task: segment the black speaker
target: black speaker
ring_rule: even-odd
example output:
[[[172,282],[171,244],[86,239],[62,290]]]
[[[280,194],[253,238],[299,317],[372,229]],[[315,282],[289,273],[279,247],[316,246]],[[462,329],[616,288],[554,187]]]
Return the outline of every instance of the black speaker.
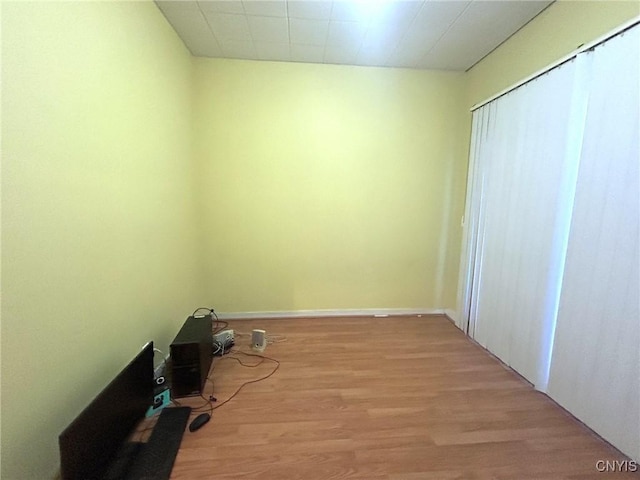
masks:
[[[212,315],[201,317],[189,317],[186,321],[170,346],[171,372],[171,389],[173,397],[181,397],[202,394],[206,379],[208,375],[212,360]]]

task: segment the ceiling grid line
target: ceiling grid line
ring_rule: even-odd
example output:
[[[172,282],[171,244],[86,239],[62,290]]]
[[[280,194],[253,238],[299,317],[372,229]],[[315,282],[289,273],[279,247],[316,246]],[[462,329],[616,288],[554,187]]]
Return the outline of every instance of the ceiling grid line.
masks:
[[[289,45],[287,47],[288,53],[288,57],[290,60],[291,56],[291,50],[290,46],[291,40],[291,28],[290,21],[289,6],[289,2],[286,2],[285,7],[286,11],[287,29],[287,33],[289,41]]]
[[[202,10],[202,8],[199,1],[196,1],[196,4],[200,13],[208,27],[214,40],[215,41],[218,48],[218,50],[222,52],[222,48],[218,39],[215,34],[215,32],[210,23],[207,17]]]
[[[402,43],[407,37],[408,33],[414,25],[416,22],[418,17],[422,11],[425,7],[425,5],[426,1],[422,2],[421,6],[413,17],[409,25],[409,27],[403,34],[401,38],[397,43],[393,50],[392,57],[401,47]]]
[[[458,14],[453,22],[451,22],[447,28],[434,43],[429,50],[422,55],[423,61],[429,54],[439,43],[453,27],[453,26],[458,19],[463,16],[465,12],[467,12],[475,0],[471,0],[462,11]]]
[[[333,10],[334,4],[332,1],[330,8],[329,14],[329,18],[326,32],[325,33],[325,39],[323,51],[323,62],[327,64],[326,56],[327,58],[327,52],[328,40],[330,29],[330,22],[333,14]]]

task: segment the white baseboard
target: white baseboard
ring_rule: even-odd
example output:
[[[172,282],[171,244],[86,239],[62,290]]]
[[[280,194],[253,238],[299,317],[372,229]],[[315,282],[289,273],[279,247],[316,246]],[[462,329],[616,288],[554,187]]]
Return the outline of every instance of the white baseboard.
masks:
[[[285,311],[242,312],[218,312],[218,317],[222,320],[251,319],[301,318],[337,317],[374,316],[378,316],[382,317],[393,316],[424,315],[442,315],[447,313],[442,309],[347,309],[343,310],[307,310]]]
[[[457,317],[457,312],[454,310],[449,309],[445,309],[444,311],[444,315],[450,319],[453,323],[457,325],[458,318]]]

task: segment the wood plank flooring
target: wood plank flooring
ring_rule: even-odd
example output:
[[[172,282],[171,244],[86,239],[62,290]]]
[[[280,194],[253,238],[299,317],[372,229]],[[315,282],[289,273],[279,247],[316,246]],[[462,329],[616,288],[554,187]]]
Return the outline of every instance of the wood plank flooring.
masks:
[[[597,460],[623,461],[628,459],[470,340],[445,317],[338,318],[230,321],[230,327],[243,334],[260,327],[272,335],[284,335],[287,340],[268,345],[263,355],[279,360],[279,369],[269,379],[245,386],[232,400],[213,411],[212,420],[195,433],[186,432],[172,474],[172,479],[338,479],[399,480],[572,479],[639,478],[638,473],[600,473],[596,467]],[[270,360],[250,369],[229,357],[215,358],[205,396],[214,395],[220,405],[244,382],[265,376],[276,366]],[[236,336],[237,347],[248,353],[250,336]],[[197,407],[206,403],[201,397],[181,399],[180,403]],[[260,359],[235,353],[246,364],[257,364]]]

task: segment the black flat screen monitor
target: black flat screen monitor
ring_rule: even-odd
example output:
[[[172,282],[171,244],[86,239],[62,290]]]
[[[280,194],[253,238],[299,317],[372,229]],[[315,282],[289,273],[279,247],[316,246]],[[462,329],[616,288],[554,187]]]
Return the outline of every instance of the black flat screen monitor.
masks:
[[[99,479],[103,477],[114,457],[121,448],[153,402],[154,383],[153,378],[153,342],[148,342],[142,350],[102,391],[59,436],[61,467],[61,476],[63,480],[90,479]]]

